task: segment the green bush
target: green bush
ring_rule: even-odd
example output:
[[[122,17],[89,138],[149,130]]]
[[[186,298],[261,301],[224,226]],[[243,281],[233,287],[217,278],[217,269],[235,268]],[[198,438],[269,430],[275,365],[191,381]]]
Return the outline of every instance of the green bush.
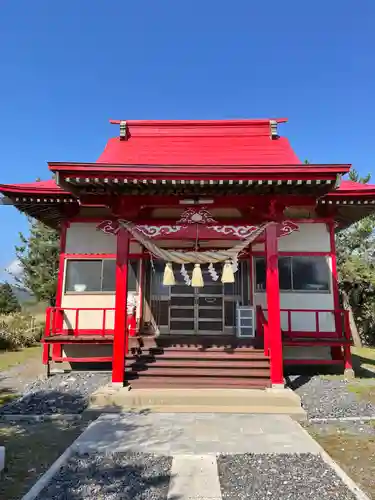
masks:
[[[43,324],[39,322],[36,322],[35,318],[31,315],[20,313],[15,313],[4,316],[0,316],[0,348],[2,349],[15,350],[34,345],[40,341],[43,331]]]

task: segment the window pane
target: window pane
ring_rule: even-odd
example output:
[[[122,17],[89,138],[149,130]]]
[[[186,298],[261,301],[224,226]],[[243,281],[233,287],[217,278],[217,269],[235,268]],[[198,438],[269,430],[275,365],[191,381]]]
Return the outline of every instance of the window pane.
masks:
[[[329,286],[330,272],[327,260],[325,257],[309,257],[293,257],[293,289],[296,290],[323,291],[329,291]]]
[[[68,260],[66,267],[66,283],[65,287],[66,291],[88,292],[89,291],[100,291],[101,287],[102,260]]]
[[[291,257],[280,257],[278,261],[279,273],[279,285],[281,290],[291,290]],[[262,291],[266,291],[266,267],[265,258],[258,258],[255,260],[256,282],[256,286],[255,288],[256,292]]]
[[[266,289],[266,270],[265,259],[263,258],[256,258],[255,261],[255,290],[256,292],[265,291]]]
[[[116,261],[111,259],[104,259],[103,262],[103,266],[102,287],[102,291],[110,292],[114,292],[116,287]]]
[[[163,279],[165,263],[159,260],[157,261],[153,261],[153,265],[150,266],[151,288],[151,294],[154,296],[169,296],[170,287],[163,285]],[[176,273],[175,277],[178,274]]]
[[[138,286],[138,268],[139,260],[132,260],[129,262],[128,273],[128,291],[137,292]]]
[[[291,290],[292,288],[291,271],[291,258],[289,257],[280,257],[278,261],[279,275],[279,282],[280,290]]]

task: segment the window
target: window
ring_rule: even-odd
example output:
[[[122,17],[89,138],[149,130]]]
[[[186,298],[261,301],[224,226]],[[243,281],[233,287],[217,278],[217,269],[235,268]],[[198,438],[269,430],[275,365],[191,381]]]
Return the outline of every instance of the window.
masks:
[[[279,282],[280,290],[285,291],[306,291],[325,292],[329,291],[330,275],[330,271],[326,257],[322,256],[298,256],[284,257],[279,257],[278,263],[279,271]],[[255,292],[266,291],[266,267],[265,258],[255,258]]]
[[[113,259],[108,259],[98,260],[94,259],[86,260],[74,260],[68,259],[66,266],[66,271],[65,292],[79,292],[83,293],[90,292],[115,292],[116,284],[116,261]],[[128,273],[128,291],[137,291],[138,277],[138,261],[130,261]]]
[[[293,285],[293,289],[300,290],[329,291],[329,282],[330,272],[326,257],[310,257],[304,256],[302,257],[293,257],[292,261],[293,263],[293,271],[292,275]]]

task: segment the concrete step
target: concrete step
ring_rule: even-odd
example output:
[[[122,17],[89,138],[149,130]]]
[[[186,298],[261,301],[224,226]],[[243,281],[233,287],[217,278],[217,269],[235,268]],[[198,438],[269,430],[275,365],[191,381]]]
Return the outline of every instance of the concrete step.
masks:
[[[162,412],[190,412],[247,413],[286,414],[302,420],[306,418],[306,413],[302,408],[299,396],[289,389],[268,389],[264,390],[248,389],[232,389],[200,388],[196,389],[180,388],[174,389],[156,388],[140,389],[119,388],[109,385],[103,387],[92,394],[90,398],[89,410],[100,412],[127,411],[136,410]]]

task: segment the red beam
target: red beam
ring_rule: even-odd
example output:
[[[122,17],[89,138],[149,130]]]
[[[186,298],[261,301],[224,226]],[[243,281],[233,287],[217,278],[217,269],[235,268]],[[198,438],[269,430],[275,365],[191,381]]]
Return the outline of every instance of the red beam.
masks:
[[[241,207],[246,208],[252,205],[261,206],[268,206],[271,200],[290,206],[308,205],[315,206],[316,202],[316,197],[311,195],[261,195],[263,196],[246,194],[217,196],[203,195],[191,195],[187,194],[185,195],[131,195],[132,205],[142,207],[164,207],[169,206],[185,208],[188,206],[180,203],[181,200],[192,198],[197,200],[202,199],[212,199],[213,203],[205,204],[214,207]],[[80,201],[81,205],[94,206],[110,206],[113,202],[113,195],[89,195],[85,194],[80,196]]]
[[[107,356],[103,357],[81,357],[83,358],[77,357],[67,357],[61,356],[59,357],[52,357],[52,361],[63,362],[87,362],[85,363],[94,362],[112,362],[112,357]]]
[[[285,365],[342,365],[344,361],[340,360],[327,360],[305,359],[285,359],[284,362]]]

